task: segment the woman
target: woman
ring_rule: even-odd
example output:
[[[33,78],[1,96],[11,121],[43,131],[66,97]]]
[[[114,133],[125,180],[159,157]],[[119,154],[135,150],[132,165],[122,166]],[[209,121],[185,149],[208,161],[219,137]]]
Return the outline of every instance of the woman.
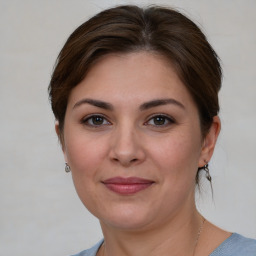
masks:
[[[186,255],[256,255],[256,241],[223,230],[211,224],[196,209],[194,196],[196,187],[200,182],[200,173],[204,169],[207,179],[211,182],[208,164],[212,156],[220,129],[218,94],[221,84],[221,68],[216,54],[198,27],[190,20],[175,10],[156,7],[144,9],[134,6],[121,6],[101,12],[77,28],[69,38],[60,53],[50,82],[49,91],[53,111],[56,118],[56,131],[59,137],[66,162],[66,172],[71,171],[75,187],[80,198],[89,211],[99,219],[105,239],[92,248],[77,255],[103,256]]]

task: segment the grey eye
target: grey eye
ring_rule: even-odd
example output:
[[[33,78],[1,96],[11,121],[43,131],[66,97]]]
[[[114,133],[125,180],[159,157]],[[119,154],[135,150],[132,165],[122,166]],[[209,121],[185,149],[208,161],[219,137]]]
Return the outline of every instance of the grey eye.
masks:
[[[164,126],[175,122],[170,118],[166,116],[162,115],[158,115],[153,117],[146,123],[153,126]]]
[[[166,117],[160,116],[155,117],[153,119],[154,125],[162,125],[166,124],[167,120]]]
[[[104,122],[104,118],[100,116],[95,116],[91,117],[91,123],[94,125],[102,125]]]
[[[84,125],[93,126],[97,126],[108,125],[111,123],[109,122],[108,122],[106,118],[103,117],[105,116],[97,115],[93,115],[81,121]]]

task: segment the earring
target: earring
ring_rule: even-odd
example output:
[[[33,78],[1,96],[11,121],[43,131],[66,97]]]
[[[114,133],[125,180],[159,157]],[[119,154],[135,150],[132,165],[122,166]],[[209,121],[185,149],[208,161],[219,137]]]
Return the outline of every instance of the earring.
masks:
[[[71,169],[69,165],[67,164],[69,163],[65,163],[65,170],[68,174],[71,170]]]
[[[210,174],[209,171],[208,164],[209,163],[205,164],[203,168],[206,173],[206,177],[210,183],[212,179]]]

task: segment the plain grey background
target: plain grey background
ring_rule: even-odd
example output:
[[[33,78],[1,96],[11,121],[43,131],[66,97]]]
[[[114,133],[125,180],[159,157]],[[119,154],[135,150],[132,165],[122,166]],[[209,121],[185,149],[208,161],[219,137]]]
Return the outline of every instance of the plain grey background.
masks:
[[[18,255],[22,256],[69,255],[90,246],[102,237],[98,221],[88,213],[78,198],[73,187],[71,175],[64,172],[64,162],[54,129],[54,120],[48,100],[47,89],[54,63],[58,53],[70,33],[85,20],[103,9],[117,4],[136,3],[141,5],[156,4],[163,4],[176,7],[193,19],[203,30],[222,60],[224,74],[223,87],[220,94],[222,130],[213,161],[210,166],[213,178],[214,200],[211,199],[210,189],[206,182],[198,201],[198,207],[209,220],[225,229],[256,238],[256,172],[255,168],[256,152],[256,85],[256,28],[256,0],[228,0],[222,1],[212,0],[126,1],[104,0],[36,0],[0,0],[0,50],[1,54],[0,67],[0,160],[0,254],[7,256]]]

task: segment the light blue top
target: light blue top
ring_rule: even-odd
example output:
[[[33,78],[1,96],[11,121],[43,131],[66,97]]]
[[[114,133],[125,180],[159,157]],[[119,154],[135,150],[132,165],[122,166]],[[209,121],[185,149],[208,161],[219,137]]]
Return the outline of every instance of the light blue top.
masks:
[[[230,237],[225,240],[221,245],[212,252],[209,256],[256,256],[256,240],[244,237],[236,233],[233,233]],[[98,250],[103,242],[103,240],[99,241],[96,245],[89,249],[72,256],[96,256],[96,254]]]

